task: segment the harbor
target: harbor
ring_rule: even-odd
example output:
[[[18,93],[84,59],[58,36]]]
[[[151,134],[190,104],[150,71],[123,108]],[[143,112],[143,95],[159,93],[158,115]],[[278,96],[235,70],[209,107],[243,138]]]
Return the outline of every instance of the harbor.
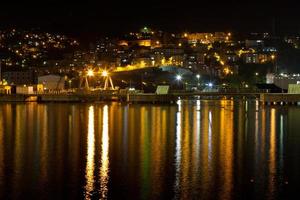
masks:
[[[102,93],[86,93],[58,94],[10,94],[0,95],[0,102],[37,102],[41,103],[54,102],[72,102],[76,103],[85,102],[113,102],[136,103],[145,103],[158,104],[162,103],[166,104],[172,104],[181,99],[188,100],[222,100],[226,99],[237,100],[255,100],[259,101],[262,105],[275,105],[279,106],[286,105],[299,105],[300,101],[300,94],[276,93],[209,93],[208,92],[204,93],[173,93],[167,94],[145,93],[120,93],[116,92],[108,93]]]

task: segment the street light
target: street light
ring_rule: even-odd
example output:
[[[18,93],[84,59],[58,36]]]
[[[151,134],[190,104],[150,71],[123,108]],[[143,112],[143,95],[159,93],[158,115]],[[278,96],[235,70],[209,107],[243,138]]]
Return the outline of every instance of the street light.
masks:
[[[197,89],[199,87],[199,83],[200,75],[198,74],[196,75],[197,81]]]
[[[71,79],[68,81],[69,85],[69,89],[71,89],[72,85],[72,80]]]
[[[87,76],[91,77],[94,76],[94,71],[92,69],[88,69],[87,74]]]
[[[176,75],[176,79],[177,81],[178,87],[180,87],[180,83],[182,80],[182,76],[180,75]]]
[[[273,60],[274,60],[276,56],[273,54],[271,56],[272,61]]]
[[[271,57],[274,69],[274,73],[277,73],[277,66],[276,59],[276,55],[272,54]]]
[[[107,77],[108,75],[108,73],[105,69],[102,73],[103,78],[104,77]]]
[[[177,81],[181,81],[182,80],[182,76],[181,75],[177,75],[176,78]]]
[[[110,88],[114,90],[114,85],[111,77],[110,76],[110,75],[107,70],[103,70],[101,75],[103,76],[105,81],[104,86],[103,90],[104,89],[105,90],[109,88],[109,85],[112,87]]]

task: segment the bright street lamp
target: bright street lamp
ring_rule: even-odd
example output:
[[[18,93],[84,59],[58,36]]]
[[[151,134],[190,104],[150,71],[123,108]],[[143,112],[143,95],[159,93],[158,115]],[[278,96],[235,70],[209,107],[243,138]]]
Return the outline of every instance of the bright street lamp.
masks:
[[[273,54],[271,56],[272,61],[273,60],[274,60],[276,56]]]
[[[107,71],[103,71],[102,74],[103,77],[107,77],[108,76],[108,72]]]
[[[198,74],[196,75],[197,81],[197,88],[198,88],[200,84],[199,83],[200,75]]]
[[[87,76],[91,77],[94,76],[94,71],[91,69],[90,68],[87,72]]]
[[[182,80],[182,76],[181,75],[177,75],[176,78],[177,81],[181,81]]]

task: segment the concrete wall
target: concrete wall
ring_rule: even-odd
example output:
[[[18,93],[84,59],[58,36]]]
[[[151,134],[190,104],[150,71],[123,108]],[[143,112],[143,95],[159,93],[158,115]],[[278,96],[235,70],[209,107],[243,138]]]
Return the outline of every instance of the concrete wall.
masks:
[[[45,90],[63,90],[65,85],[65,82],[64,77],[53,75],[45,75],[47,76],[42,76],[38,77],[38,82],[39,84],[43,84]]]
[[[300,94],[300,84],[289,84],[288,89],[288,93],[291,94]]]
[[[16,94],[34,94],[34,90],[33,86],[17,86],[16,89]]]

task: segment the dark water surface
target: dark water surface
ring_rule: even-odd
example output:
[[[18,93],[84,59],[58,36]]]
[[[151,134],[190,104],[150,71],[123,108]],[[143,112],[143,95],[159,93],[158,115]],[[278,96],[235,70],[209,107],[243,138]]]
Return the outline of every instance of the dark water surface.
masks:
[[[116,103],[108,104],[51,104],[23,103],[19,104],[5,103],[0,104],[0,199],[223,199],[298,199],[290,197],[300,191],[300,107],[261,107],[255,101],[183,101],[175,105],[124,105]]]

